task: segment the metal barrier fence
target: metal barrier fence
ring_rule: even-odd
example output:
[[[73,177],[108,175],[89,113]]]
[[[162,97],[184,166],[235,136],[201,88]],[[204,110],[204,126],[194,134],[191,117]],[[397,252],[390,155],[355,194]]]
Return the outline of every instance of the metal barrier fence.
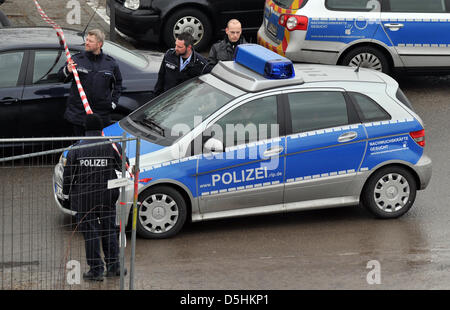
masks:
[[[88,206],[89,211],[73,217],[75,192],[70,195],[72,202],[64,208],[56,202],[61,193],[58,188],[63,179],[62,172],[70,166],[63,167],[60,157],[63,152],[102,146],[114,143],[121,146],[123,150],[122,155],[126,154],[127,145],[131,141],[136,141],[136,159],[133,163],[138,170],[140,141],[123,137],[69,137],[64,138],[0,139],[0,290],[46,290],[61,289],[68,290],[103,289],[125,289],[125,279],[129,278],[129,288],[133,290],[135,231],[132,232],[130,266],[125,276],[125,244],[126,240],[125,229],[130,208],[136,207],[136,200],[130,202],[130,196],[136,196],[132,186],[125,187],[124,182],[117,182],[121,193],[116,207],[112,208],[101,207],[111,198],[104,189],[99,189],[98,184],[87,184],[87,180],[92,180],[91,175],[81,175],[77,170],[73,180],[82,180],[92,190],[80,193],[79,204],[88,205],[81,200],[87,197],[96,197],[95,206]],[[87,263],[85,240],[92,238],[101,244],[102,240],[92,233],[94,226],[107,246],[113,238],[119,239],[119,262],[110,262],[113,267],[120,263],[119,272],[113,276],[104,277],[102,281],[85,280],[82,275],[90,269]],[[127,175],[128,180],[119,176],[119,180],[131,183],[131,173],[126,172],[126,156],[121,157],[122,176]],[[99,140],[84,144],[68,146],[81,139],[87,140],[94,139]],[[96,173],[100,178],[107,177],[107,170],[97,169]],[[103,252],[113,251],[107,247],[103,247]],[[123,228],[119,238],[119,226]],[[101,252],[103,260],[105,255]]]

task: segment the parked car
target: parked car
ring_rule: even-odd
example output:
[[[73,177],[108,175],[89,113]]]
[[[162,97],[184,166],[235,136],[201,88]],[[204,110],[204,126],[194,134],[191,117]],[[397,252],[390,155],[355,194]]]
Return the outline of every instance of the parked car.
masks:
[[[236,62],[219,62],[210,73],[188,81],[168,91],[105,130],[106,136],[119,136],[123,133],[142,138],[137,219],[137,232],[145,238],[163,238],[175,235],[187,220],[198,221],[249,215],[346,206],[357,206],[361,203],[375,216],[381,218],[396,218],[406,213],[414,203],[417,190],[425,189],[429,183],[432,171],[431,160],[425,153],[425,127],[394,79],[374,70],[335,66],[295,64],[256,44],[239,45],[236,55]],[[61,199],[62,174],[65,152],[55,168],[54,191],[57,204],[68,214],[75,211],[62,208]],[[131,166],[135,161],[135,142],[127,146]],[[133,186],[125,191],[124,202],[133,202]]]
[[[123,33],[140,41],[158,43],[163,42],[169,47],[173,47],[176,35],[183,32],[189,32],[194,36],[196,49],[200,51],[209,47],[212,40],[224,35],[224,30],[228,21],[233,18],[239,19],[242,24],[244,35],[254,35],[261,24],[264,6],[264,0],[142,0],[113,0],[115,7],[115,18],[116,28]]]
[[[61,83],[57,77],[57,71],[66,63],[66,56],[53,29],[44,27],[33,27],[31,28],[8,28],[0,29],[0,105],[0,136],[6,138],[64,136],[71,135],[71,128],[63,117],[71,83]],[[162,57],[154,56],[152,61],[137,53],[126,49],[109,41],[105,41],[103,51],[113,57],[118,61],[123,78],[123,91],[112,119],[116,121],[122,118],[148,101],[157,79],[157,75]],[[84,39],[78,31],[65,29],[64,34],[72,54],[84,50]]]
[[[324,0],[275,0],[266,0],[264,20],[258,32],[258,43],[298,62],[360,66],[370,68],[388,73],[392,71],[425,72],[450,72],[450,7],[448,1],[436,0],[374,0],[352,1]]]
[[[9,20],[5,14],[0,10],[0,28],[8,27],[12,25],[11,24]],[[0,0],[0,5],[4,3],[4,0]]]

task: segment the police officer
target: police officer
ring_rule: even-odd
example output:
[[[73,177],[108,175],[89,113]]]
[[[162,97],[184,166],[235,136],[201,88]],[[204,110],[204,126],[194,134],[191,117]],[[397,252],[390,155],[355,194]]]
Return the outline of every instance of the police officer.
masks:
[[[101,30],[95,29],[88,32],[85,42],[85,51],[75,54],[71,63],[64,66],[59,70],[58,75],[59,79],[65,83],[73,80],[64,117],[68,122],[72,124],[74,136],[84,136],[84,121],[86,116],[86,112],[81,100],[77,86],[73,77],[72,68],[71,64],[75,65],[79,74],[81,83],[85,92],[92,111],[100,115],[106,127],[111,123],[110,114],[116,107],[121,93],[122,85],[122,77],[119,67],[114,58],[103,53],[102,48],[105,38],[104,34]]]
[[[90,268],[88,272],[83,274],[83,278],[87,280],[102,281],[104,274],[104,264],[101,257],[100,246],[101,241],[107,269],[106,276],[120,276],[118,237],[118,232],[115,222],[116,211],[115,204],[119,196],[119,189],[107,189],[107,181],[118,178],[114,170],[121,170],[121,146],[116,143],[119,153],[109,144],[96,146],[72,150],[68,152],[63,175],[63,194],[66,199],[64,204],[70,204],[70,209],[77,211],[76,218],[78,230],[82,232],[84,237],[87,262]],[[103,125],[101,118],[95,114],[88,114],[85,119],[86,136],[100,136]],[[96,140],[82,140],[76,145],[86,145],[106,140],[94,139]]]
[[[232,19],[227,23],[227,27],[225,31],[226,35],[224,39],[214,44],[211,48],[208,58],[210,65],[213,66],[217,64],[219,60],[222,61],[228,61],[233,60],[234,52],[237,45],[247,43],[242,35],[241,37],[242,31],[241,23],[236,19]]]
[[[158,79],[154,89],[154,96],[157,96],[179,84],[194,77],[210,72],[211,69],[206,58],[194,51],[193,45],[194,39],[190,33],[182,33],[176,37],[175,48],[169,49],[165,54],[159,70]]]

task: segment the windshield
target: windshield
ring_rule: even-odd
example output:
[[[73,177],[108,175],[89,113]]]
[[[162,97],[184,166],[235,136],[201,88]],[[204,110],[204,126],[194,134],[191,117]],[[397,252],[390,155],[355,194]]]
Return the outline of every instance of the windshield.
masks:
[[[116,59],[120,59],[121,61],[129,64],[136,67],[142,68],[146,68],[148,64],[147,59],[143,56],[136,53],[130,51],[120,46],[106,40],[102,48],[104,53],[109,55]]]
[[[216,111],[232,100],[234,97],[224,92],[197,78],[183,84],[165,93],[130,115],[130,118],[136,123],[147,128],[161,136],[168,138],[175,136],[178,138],[190,131]]]

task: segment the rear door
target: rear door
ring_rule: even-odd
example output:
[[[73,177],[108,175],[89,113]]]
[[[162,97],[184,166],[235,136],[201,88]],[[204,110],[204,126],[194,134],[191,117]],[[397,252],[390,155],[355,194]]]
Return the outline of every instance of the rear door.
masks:
[[[265,0],[247,0],[245,1],[239,1],[240,9],[239,16],[235,18],[240,20],[242,24],[243,29],[249,31],[256,32],[261,25],[263,20],[263,16]]]
[[[241,17],[240,10],[240,6],[239,1],[221,0],[212,0],[208,2],[210,2],[212,7],[213,7],[213,11],[217,13],[217,17],[211,22],[215,23],[220,30],[224,31],[226,27],[229,20],[235,18],[239,19]],[[245,23],[245,21],[241,19],[241,23]]]
[[[355,192],[354,183],[366,149],[366,134],[353,106],[344,91],[340,89],[325,89],[321,90],[295,91],[286,93],[292,122],[292,134],[286,138],[287,151],[286,158],[286,164],[285,203],[287,210],[298,209],[314,206],[314,203],[302,204],[303,201],[323,201],[328,198],[327,205],[358,202],[359,194]]]
[[[22,111],[19,123],[23,136],[45,137],[56,136],[67,136],[71,134],[69,126],[63,117],[65,110],[67,97],[69,93],[70,83],[65,84],[59,81],[57,75],[58,70],[65,64],[66,60],[65,54],[63,50],[50,49],[46,50],[41,50],[31,51],[29,63],[30,70],[28,72],[27,79],[22,98]]]
[[[25,51],[9,51],[0,53],[0,136],[6,138],[21,137],[19,122],[19,118],[21,113],[20,107],[23,90],[23,85],[27,68],[27,61],[28,53]]]
[[[385,0],[383,4],[382,13],[382,23],[385,31],[395,47],[405,67],[450,67],[450,33],[450,1],[444,0]]]
[[[311,60],[318,63],[334,63],[337,59],[338,53],[343,51],[356,42],[370,41],[374,40],[386,43],[387,38],[379,33],[381,29],[379,22],[380,18],[381,4],[379,0],[321,0],[323,7],[315,10],[311,9],[306,13],[309,20],[305,43],[302,49],[305,53],[311,53]],[[314,5],[318,6],[318,2]]]

